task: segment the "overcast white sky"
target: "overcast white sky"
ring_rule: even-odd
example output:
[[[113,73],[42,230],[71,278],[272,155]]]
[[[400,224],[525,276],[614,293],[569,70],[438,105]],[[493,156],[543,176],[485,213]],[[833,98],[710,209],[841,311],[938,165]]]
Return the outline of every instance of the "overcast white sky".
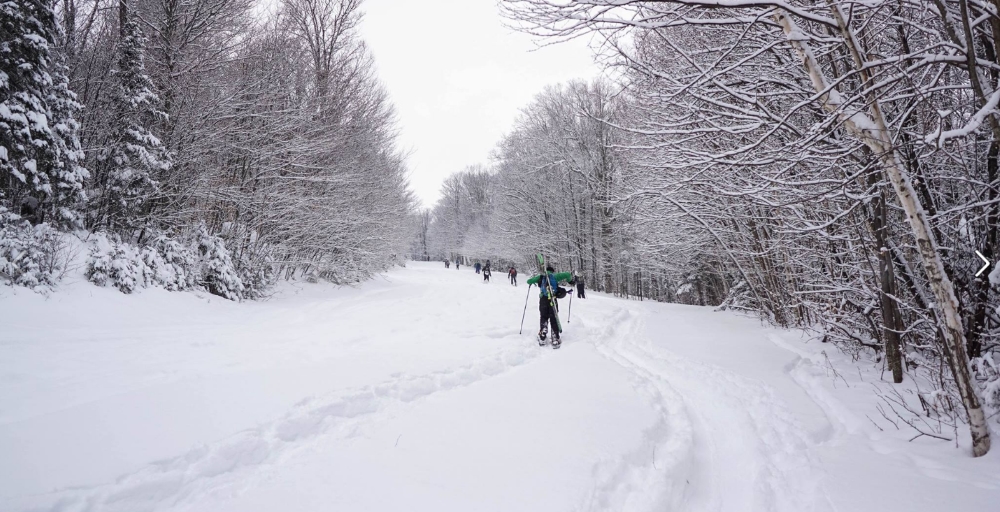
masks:
[[[400,145],[412,153],[408,161],[413,188],[425,206],[431,206],[438,198],[440,186],[446,177],[470,164],[487,163],[490,152],[503,134],[509,131],[519,110],[547,85],[575,79],[590,79],[600,73],[584,40],[578,40],[538,49],[531,36],[511,31],[504,27],[495,0],[365,0],[362,7],[366,14],[360,31],[374,53],[380,78],[387,88],[400,117]]]

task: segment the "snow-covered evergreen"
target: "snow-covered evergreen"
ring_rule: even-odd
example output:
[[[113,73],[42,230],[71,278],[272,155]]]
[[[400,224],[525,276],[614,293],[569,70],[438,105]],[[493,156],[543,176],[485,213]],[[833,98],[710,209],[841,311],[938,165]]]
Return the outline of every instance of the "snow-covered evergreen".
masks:
[[[153,286],[172,291],[200,289],[231,300],[240,300],[248,296],[255,297],[259,290],[247,290],[222,239],[209,233],[205,225],[201,223],[190,237],[180,240],[161,234],[151,238],[151,243],[144,246],[137,246],[114,235],[99,233],[90,242],[89,256],[87,260],[85,274],[90,281],[99,286],[112,286],[126,293]]]
[[[170,168],[170,158],[159,139],[152,131],[152,126],[163,120],[163,114],[157,107],[159,99],[153,91],[153,84],[145,69],[145,39],[133,17],[123,21],[120,40],[117,45],[115,66],[110,73],[110,85],[112,89],[107,107],[111,117],[108,136],[97,151],[94,168],[95,186],[91,199],[89,227],[131,236],[141,227],[150,224],[152,209],[159,193],[158,176]]]
[[[35,225],[0,206],[0,283],[21,286],[40,290],[44,292],[53,288],[67,269],[70,257],[63,239],[64,235],[46,223]]]
[[[196,240],[198,284],[204,287],[212,293],[236,301],[245,295],[245,287],[234,266],[230,255],[226,248],[223,240],[217,236],[211,235],[202,224],[197,231]]]
[[[3,42],[0,46],[0,206],[5,206],[9,212],[24,212],[36,223],[48,220],[59,224],[72,226],[78,222],[77,206],[82,199],[83,183],[89,174],[81,165],[82,155],[77,134],[79,127],[74,117],[79,105],[69,89],[65,66],[54,47],[60,31],[52,9],[52,2],[45,0],[0,2],[0,30],[3,34]]]
[[[154,285],[177,291],[197,286],[228,298],[260,297],[281,277],[357,282],[402,262],[410,241],[414,200],[408,188],[406,164],[395,143],[395,113],[375,73],[374,62],[359,34],[360,2],[353,0],[288,0],[280,4],[280,13],[260,14],[251,0],[207,0],[200,2],[121,0],[112,5],[74,2],[59,4],[59,23],[50,2],[2,2],[3,35],[0,101],[0,202],[12,227],[20,213],[34,223],[50,221],[67,230],[84,225],[101,240],[91,259],[91,279],[128,292]]]

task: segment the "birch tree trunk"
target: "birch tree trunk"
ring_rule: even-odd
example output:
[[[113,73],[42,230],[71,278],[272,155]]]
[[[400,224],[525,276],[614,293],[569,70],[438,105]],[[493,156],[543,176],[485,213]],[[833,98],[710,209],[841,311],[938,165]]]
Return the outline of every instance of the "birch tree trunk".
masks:
[[[868,117],[861,113],[850,115],[840,110],[840,97],[836,89],[831,87],[811,50],[788,14],[779,10],[775,17],[783,29],[789,41],[799,54],[825,109],[840,116],[845,128],[872,150],[882,165],[883,171],[892,184],[912,231],[930,288],[934,294],[943,324],[941,328],[946,358],[967,413],[972,441],[973,456],[986,455],[990,447],[989,431],[976,384],[971,377],[962,320],[951,280],[945,271],[927,215],[917,196],[911,179],[903,166],[899,153],[889,136],[889,132],[878,101],[871,89],[868,89]],[[855,68],[866,85],[870,80],[865,67],[864,54],[856,37],[846,23],[838,5],[828,1],[845,43],[853,57]]]

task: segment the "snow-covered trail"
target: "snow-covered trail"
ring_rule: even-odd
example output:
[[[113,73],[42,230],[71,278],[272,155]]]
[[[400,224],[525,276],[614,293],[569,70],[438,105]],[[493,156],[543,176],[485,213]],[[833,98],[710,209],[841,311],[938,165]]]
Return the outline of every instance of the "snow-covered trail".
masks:
[[[970,505],[988,504],[1000,497],[1000,456],[973,461],[930,443],[915,454],[900,449],[895,438],[881,439],[857,419],[855,395],[839,395],[816,352],[786,333],[738,316],[702,308],[624,301],[596,294],[574,301],[561,350],[538,347],[533,338],[538,319],[536,293],[530,295],[524,335],[517,335],[527,287],[511,287],[499,271],[487,285],[470,268],[446,269],[439,263],[414,263],[355,289],[313,285],[284,288],[272,301],[244,304],[149,289],[134,297],[76,282],[47,299],[27,292],[0,297],[0,510],[242,511],[309,510],[611,510],[770,511],[879,510],[913,502],[920,511],[939,495],[960,493]],[[906,481],[907,491],[870,481],[870,477]]]

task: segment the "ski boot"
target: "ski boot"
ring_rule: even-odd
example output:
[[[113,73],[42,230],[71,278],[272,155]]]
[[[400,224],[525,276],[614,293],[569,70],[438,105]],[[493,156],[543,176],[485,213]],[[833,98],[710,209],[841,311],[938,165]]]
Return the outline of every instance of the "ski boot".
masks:
[[[560,348],[561,344],[561,338],[557,336],[552,339],[552,349],[556,349]]]
[[[538,332],[537,337],[538,343],[540,346],[544,346],[547,344],[546,340],[547,334],[547,330],[543,329]]]

